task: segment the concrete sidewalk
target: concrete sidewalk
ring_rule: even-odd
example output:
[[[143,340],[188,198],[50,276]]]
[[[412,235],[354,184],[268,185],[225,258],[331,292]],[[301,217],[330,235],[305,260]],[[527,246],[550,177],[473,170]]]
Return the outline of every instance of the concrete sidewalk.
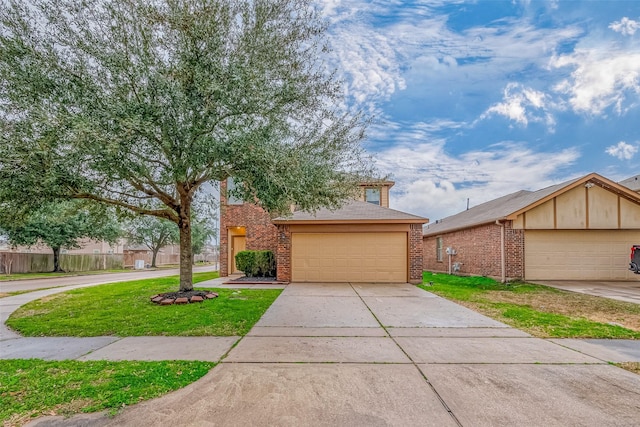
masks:
[[[235,425],[406,426],[610,426],[637,425],[640,418],[640,376],[607,364],[612,359],[640,360],[639,343],[615,341],[617,349],[599,341],[538,339],[410,285],[290,284],[247,336],[239,340],[228,353],[218,366],[199,381],[166,396],[130,407],[113,418],[100,414],[83,415],[66,420],[57,417],[37,419],[29,425],[45,426],[70,425],[113,426]]]

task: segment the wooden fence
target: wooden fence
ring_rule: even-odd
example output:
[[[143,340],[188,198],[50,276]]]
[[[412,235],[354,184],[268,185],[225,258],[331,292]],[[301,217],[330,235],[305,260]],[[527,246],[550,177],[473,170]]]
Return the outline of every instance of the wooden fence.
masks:
[[[26,253],[0,252],[0,274],[25,273],[50,272],[54,269],[53,254]],[[62,254],[60,257],[60,266],[65,271],[72,272],[120,269],[124,268],[124,257],[120,254]]]

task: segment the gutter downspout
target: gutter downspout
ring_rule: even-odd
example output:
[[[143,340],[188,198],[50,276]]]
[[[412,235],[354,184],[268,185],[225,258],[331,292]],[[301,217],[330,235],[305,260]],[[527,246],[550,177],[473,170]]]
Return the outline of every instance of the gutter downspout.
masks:
[[[501,260],[501,282],[504,283],[506,282],[506,269],[505,246],[505,226],[504,222],[500,222],[500,220],[496,220],[495,224],[500,226],[500,238]]]

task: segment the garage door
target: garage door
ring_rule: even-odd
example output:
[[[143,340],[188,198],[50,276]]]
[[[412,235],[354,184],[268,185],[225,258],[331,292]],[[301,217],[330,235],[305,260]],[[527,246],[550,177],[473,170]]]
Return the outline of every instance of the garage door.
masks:
[[[526,230],[525,235],[525,280],[639,280],[640,276],[634,274],[628,270],[630,248],[632,244],[640,244],[640,231],[618,230],[561,230],[537,231]]]
[[[407,281],[407,233],[399,232],[392,233],[292,233],[292,281],[297,282],[375,282],[398,283]]]

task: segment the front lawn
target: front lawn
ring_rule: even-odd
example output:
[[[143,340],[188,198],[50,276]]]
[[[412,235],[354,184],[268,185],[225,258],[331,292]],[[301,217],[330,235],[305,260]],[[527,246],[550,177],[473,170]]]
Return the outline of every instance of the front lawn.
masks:
[[[156,397],[185,386],[204,376],[216,364],[211,362],[177,361],[149,362],[120,362],[98,361],[85,362],[71,361],[47,361],[31,359],[27,360],[0,360],[0,418],[4,426],[23,425],[33,418],[46,415],[61,415],[68,416],[82,412],[92,412],[106,409],[115,412],[123,407]]]
[[[178,290],[178,276],[107,284],[74,290],[52,295],[26,304],[11,315],[6,324],[26,336],[78,336],[82,337],[111,335],[120,336],[228,336],[245,335],[277,297],[282,290],[226,289],[214,289],[220,297],[199,303],[183,305],[159,306],[150,302],[151,295]],[[194,273],[194,283],[218,277],[218,272]]]
[[[466,277],[424,272],[422,288],[466,306],[495,319],[542,338],[599,338],[640,339],[640,305],[588,295],[570,292],[544,286],[523,283],[503,284],[487,277]]]

